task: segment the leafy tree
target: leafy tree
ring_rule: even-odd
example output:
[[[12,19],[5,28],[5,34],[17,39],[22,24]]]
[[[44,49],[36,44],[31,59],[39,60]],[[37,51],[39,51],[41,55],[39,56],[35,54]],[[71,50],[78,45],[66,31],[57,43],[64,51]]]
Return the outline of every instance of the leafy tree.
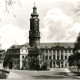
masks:
[[[73,54],[75,57],[74,61],[78,64],[76,65],[78,68],[78,76],[79,74],[80,62],[80,34],[79,32],[76,43],[74,45],[74,49],[73,50],[74,54]]]
[[[41,70],[46,70],[47,68],[47,62],[45,62],[47,61],[43,62],[43,64],[41,68]]]
[[[68,59],[69,65],[70,67],[74,65],[75,63],[74,64],[75,58],[75,56],[74,55],[70,55]]]

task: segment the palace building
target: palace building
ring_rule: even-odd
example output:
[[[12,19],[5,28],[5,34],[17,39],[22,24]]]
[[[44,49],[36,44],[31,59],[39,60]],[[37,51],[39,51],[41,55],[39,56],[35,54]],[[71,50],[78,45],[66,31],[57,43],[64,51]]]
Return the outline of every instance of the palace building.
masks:
[[[33,13],[31,14],[30,23],[29,38],[29,44],[27,43],[22,46],[22,45],[18,47],[15,46],[14,48],[14,46],[7,50],[8,56],[8,57],[12,57],[14,66],[13,65],[14,69],[16,67],[20,67],[17,69],[22,69],[24,66],[24,69],[31,69],[37,64],[34,60],[34,63],[33,61],[33,57],[35,60],[39,60],[38,63],[39,64],[45,64],[42,62],[47,62],[47,68],[62,68],[69,67],[68,63],[68,59],[71,54],[73,54],[74,43],[66,43],[68,42],[64,43],[40,43],[40,37],[39,24],[39,20],[38,16],[39,16],[37,12],[37,7],[34,6],[33,9]],[[25,64],[24,60],[27,60],[28,58],[28,61],[25,65],[24,62]],[[32,61],[33,63],[31,65],[29,65],[29,62]],[[27,46],[24,46],[25,45]]]
[[[29,39],[29,46],[33,48],[38,47],[36,48],[40,47],[40,51],[41,53],[40,57],[42,60],[42,62],[45,62],[46,60],[47,64],[47,68],[63,67],[68,67],[68,59],[71,54],[73,54],[74,43],[40,43],[40,36],[39,25],[39,21],[38,17],[39,15],[37,13],[37,7],[34,6],[33,9],[33,13],[31,14],[30,23]],[[35,55],[39,53],[37,52],[35,53],[36,52],[32,51],[33,53],[31,54],[30,52],[29,54],[34,55],[33,54],[34,53]]]
[[[42,51],[43,59],[44,61],[47,61],[47,66],[48,68],[65,68],[65,67],[70,67],[68,66],[68,59],[71,54],[73,54],[74,43],[59,43],[59,44],[55,44],[55,43],[41,43],[41,46],[40,47],[41,47],[41,51]],[[42,45],[44,45],[42,46]],[[43,46],[45,46],[43,47]]]

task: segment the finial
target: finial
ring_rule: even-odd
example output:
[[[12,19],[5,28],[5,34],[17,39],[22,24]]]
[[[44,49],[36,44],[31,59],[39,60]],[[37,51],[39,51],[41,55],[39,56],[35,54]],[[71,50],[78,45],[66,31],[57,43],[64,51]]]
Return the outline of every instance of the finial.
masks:
[[[35,3],[34,1],[34,5],[35,7]]]
[[[15,39],[15,45],[17,45],[16,38]]]

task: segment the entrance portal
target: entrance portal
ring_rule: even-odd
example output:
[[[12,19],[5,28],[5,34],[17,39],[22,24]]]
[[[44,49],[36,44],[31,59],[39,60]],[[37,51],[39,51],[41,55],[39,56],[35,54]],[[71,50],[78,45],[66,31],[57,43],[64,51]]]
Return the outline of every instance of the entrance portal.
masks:
[[[60,62],[57,62],[56,65],[57,68],[60,68]]]

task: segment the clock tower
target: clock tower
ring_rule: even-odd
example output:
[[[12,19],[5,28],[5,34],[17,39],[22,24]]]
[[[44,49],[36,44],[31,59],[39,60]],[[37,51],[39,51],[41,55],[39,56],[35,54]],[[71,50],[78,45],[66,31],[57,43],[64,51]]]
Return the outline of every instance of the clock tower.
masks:
[[[40,43],[40,38],[39,25],[39,20],[38,16],[39,16],[37,13],[37,8],[34,4],[33,10],[33,14],[32,12],[30,20],[30,25],[29,38],[29,46],[32,47],[38,47]]]

